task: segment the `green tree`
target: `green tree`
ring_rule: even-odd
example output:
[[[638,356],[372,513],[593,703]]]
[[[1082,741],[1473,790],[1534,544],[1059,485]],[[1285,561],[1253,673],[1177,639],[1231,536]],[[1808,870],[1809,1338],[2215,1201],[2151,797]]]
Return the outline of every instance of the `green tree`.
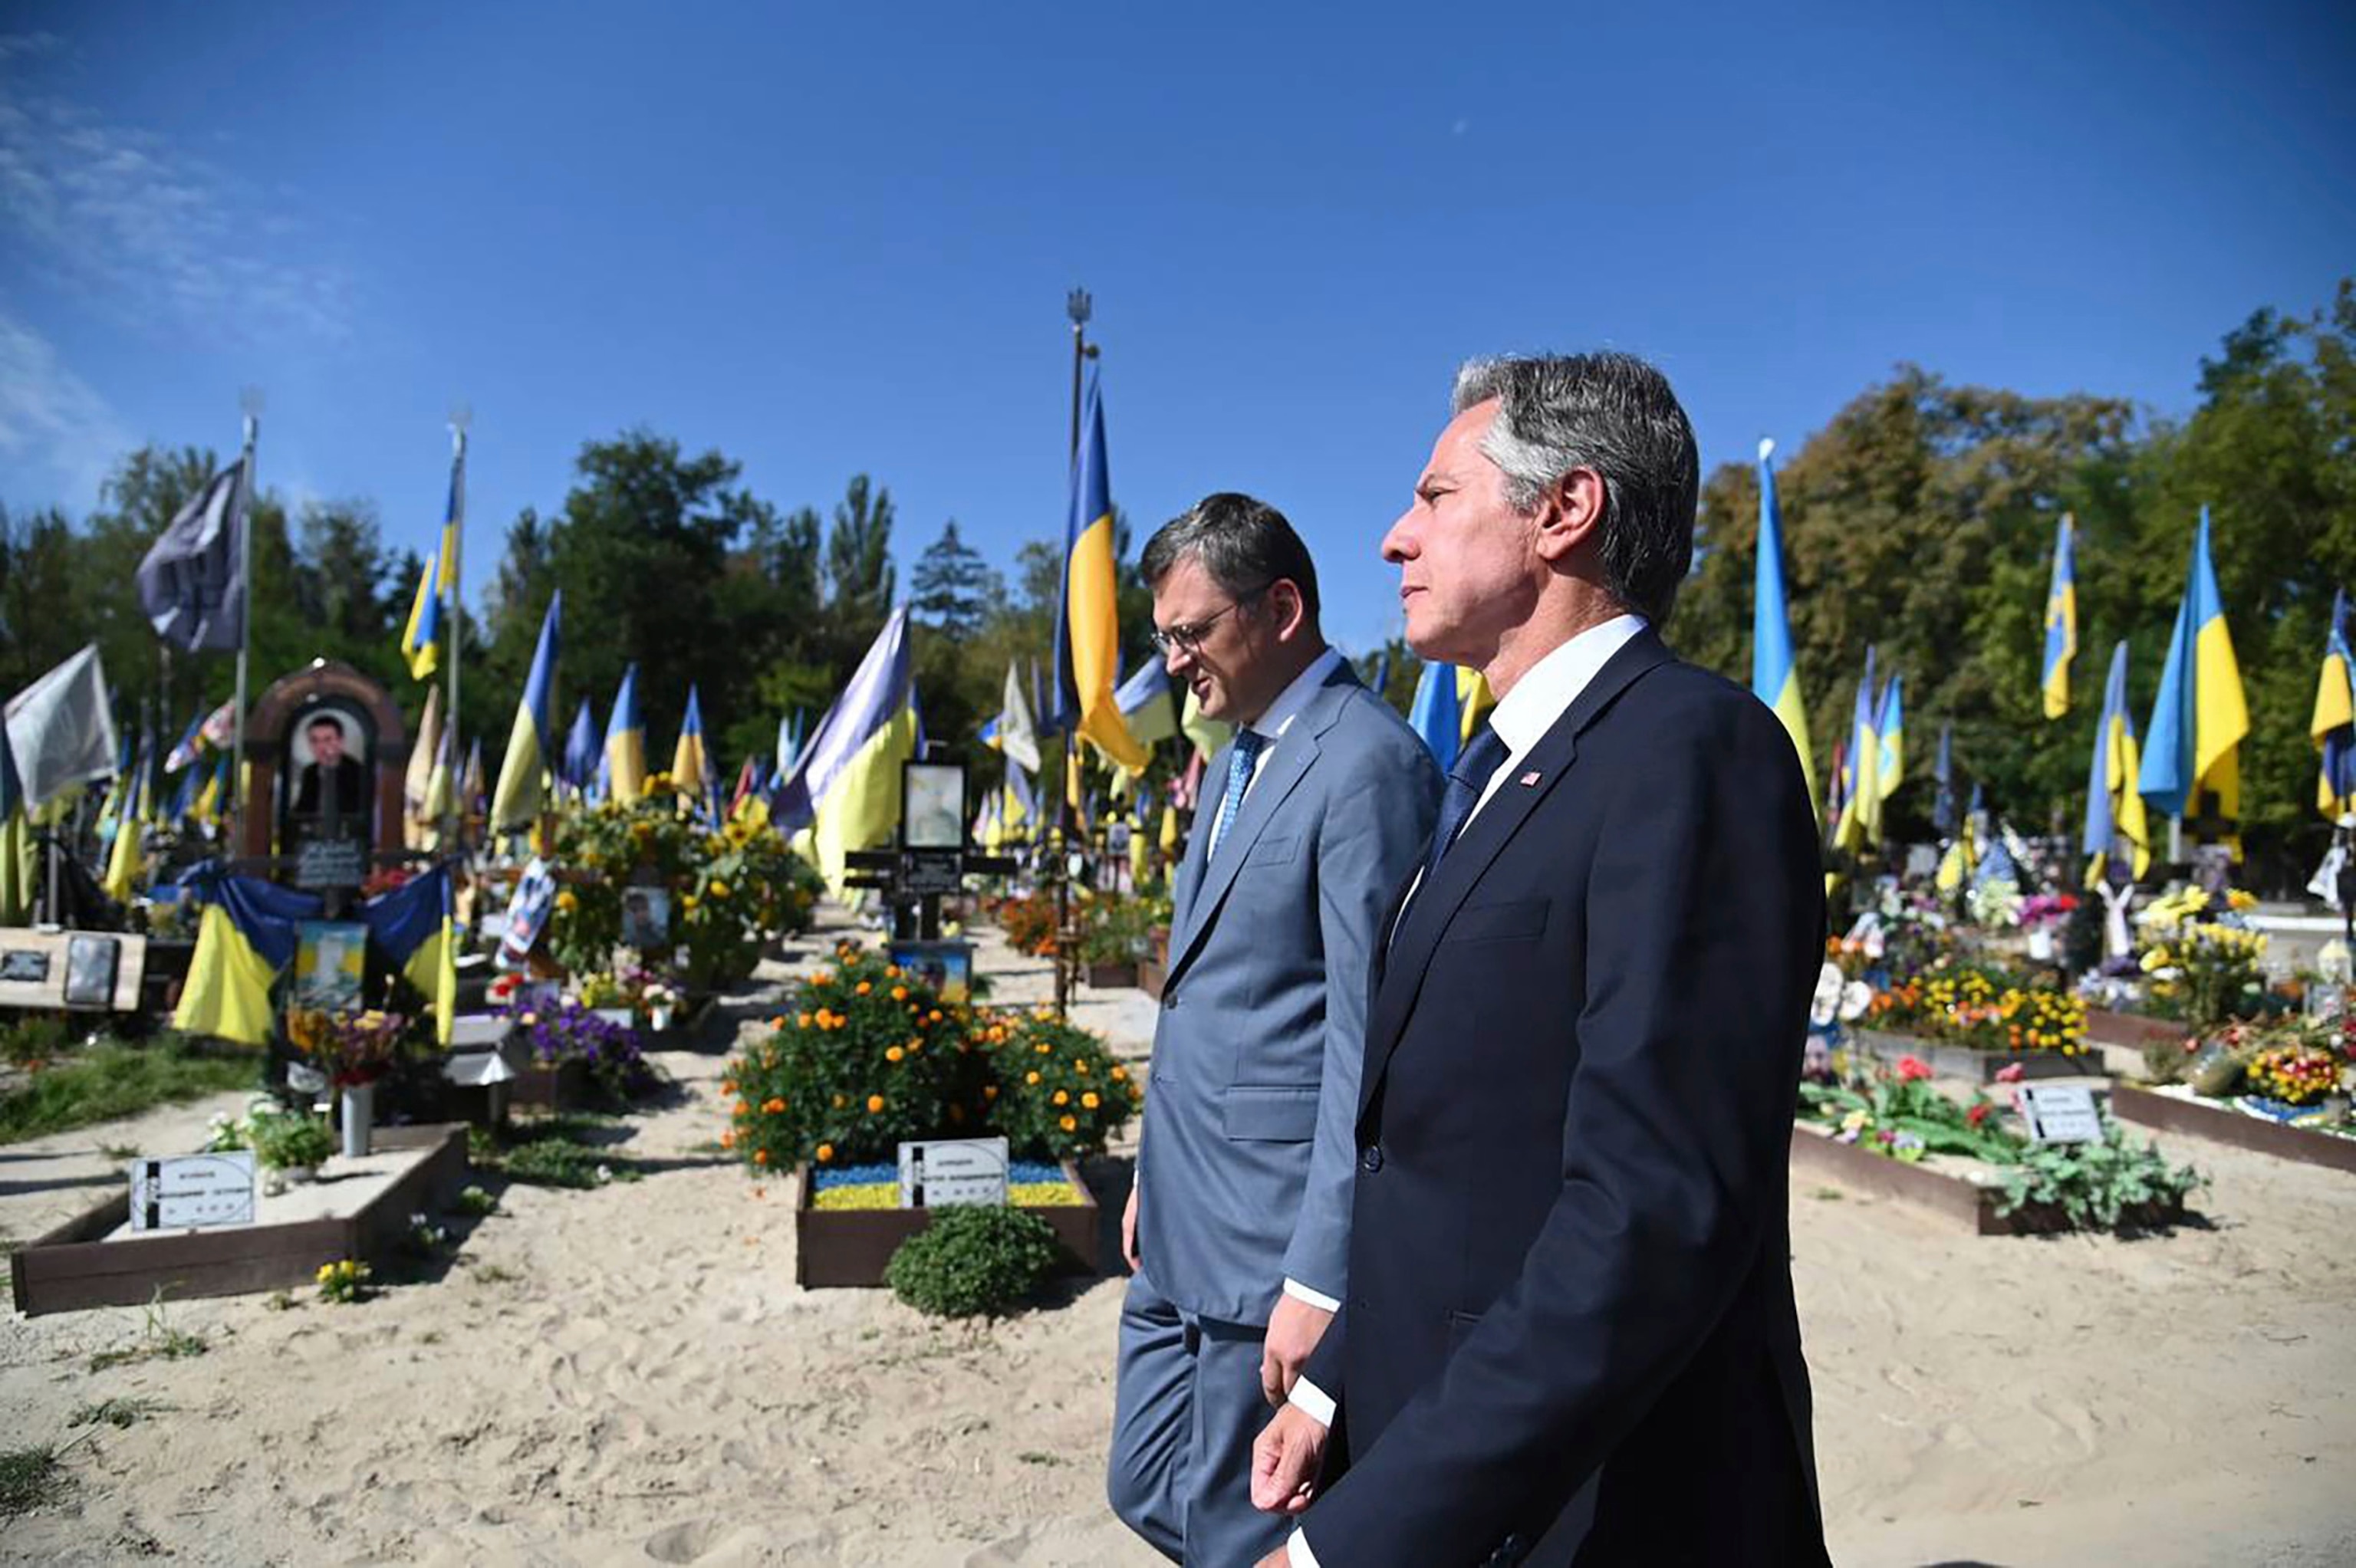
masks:
[[[954,517],[945,523],[941,535],[920,558],[913,574],[913,610],[917,617],[952,641],[963,643],[977,634],[994,602],[1003,594],[1003,585],[978,552],[963,542]]]

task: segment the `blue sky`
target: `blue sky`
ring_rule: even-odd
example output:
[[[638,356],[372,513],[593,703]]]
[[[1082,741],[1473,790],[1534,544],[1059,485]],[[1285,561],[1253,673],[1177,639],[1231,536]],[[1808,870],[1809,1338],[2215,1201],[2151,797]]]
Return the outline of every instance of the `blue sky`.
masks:
[[[579,443],[637,423],[733,455],[769,500],[828,507],[858,470],[893,488],[903,572],[951,515],[997,566],[1063,520],[1069,359],[1065,290],[1095,293],[1116,498],[1146,528],[1215,488],[1250,489],[1288,511],[1320,558],[1332,633],[1361,648],[1396,626],[1392,578],[1375,553],[1440,423],[1452,365],[1472,352],[1611,344],[1656,357],[1678,384],[1710,463],[1745,457],[1762,432],[1791,447],[1899,361],[2039,394],[2087,389],[2186,411],[2200,357],[2254,306],[2313,307],[2356,259],[2356,14],[2340,6],[1604,7],[852,7],[616,5],[552,6],[15,5],[0,52],[0,501],[87,511],[109,462],[143,439],[233,445],[241,387],[265,390],[262,477],[291,494],[371,498],[391,543],[425,549],[442,506],[450,408],[472,408],[470,600],[518,508],[560,507]]]

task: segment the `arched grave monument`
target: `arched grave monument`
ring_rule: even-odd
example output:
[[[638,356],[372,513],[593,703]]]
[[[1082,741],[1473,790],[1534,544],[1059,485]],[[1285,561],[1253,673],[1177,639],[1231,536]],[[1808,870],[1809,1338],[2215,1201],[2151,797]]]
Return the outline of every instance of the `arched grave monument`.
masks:
[[[391,693],[373,678],[339,661],[315,659],[308,667],[278,678],[260,696],[246,718],[239,847],[245,860],[269,864],[273,880],[323,893],[356,891],[375,863],[402,859],[403,783],[410,748],[405,723]]]

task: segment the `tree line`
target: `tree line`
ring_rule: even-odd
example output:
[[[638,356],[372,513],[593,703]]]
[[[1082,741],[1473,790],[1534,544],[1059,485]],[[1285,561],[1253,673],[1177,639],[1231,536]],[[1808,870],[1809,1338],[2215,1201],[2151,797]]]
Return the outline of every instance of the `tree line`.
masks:
[[[2201,504],[2211,507],[2216,566],[2248,696],[2252,731],[2243,750],[2244,842],[2262,886],[2296,884],[2323,847],[2307,723],[2335,587],[2356,580],[2356,282],[2342,282],[2329,304],[2302,315],[2259,309],[2198,363],[2198,405],[2182,419],[2153,419],[2118,398],[1961,387],[1912,365],[1861,393],[1777,464],[1793,632],[1821,779],[1845,734],[1867,644],[1906,678],[1909,784],[1890,804],[1892,837],[1930,837],[1929,764],[1942,724],[1953,723],[1959,789],[1982,784],[1991,805],[2024,829],[2075,831],[2111,644],[2129,639],[2132,715],[2145,728]],[[504,741],[550,595],[564,592],[559,730],[586,696],[601,733],[624,667],[636,660],[652,761],[664,761],[692,681],[723,766],[774,745],[777,720],[798,709],[814,724],[898,601],[917,620],[917,689],[928,735],[960,743],[997,709],[1007,664],[1046,663],[1058,597],[1062,540],[1029,541],[1001,574],[946,519],[901,583],[889,488],[862,474],[830,507],[783,508],[744,489],[734,460],[643,429],[584,444],[560,505],[522,510],[490,549],[478,532],[469,556],[495,562],[466,621],[466,729],[494,751]],[[219,463],[213,452],[148,446],[121,460],[90,515],[0,513],[0,689],[15,690],[85,643],[98,641],[126,720],[173,731],[230,691],[229,657],[166,658],[141,616],[131,578],[150,541]],[[254,504],[256,675],[263,681],[320,656],[347,660],[418,702],[396,648],[422,563],[385,546],[373,506],[361,498],[287,505],[268,490]],[[1706,476],[1696,569],[1665,630],[1684,655],[1748,682],[1758,495],[1756,466],[1734,462]],[[2040,693],[2045,597],[2056,518],[2074,515],[2080,640],[2067,718],[2045,720]],[[1149,656],[1150,606],[1125,517],[1118,526],[1124,667]],[[1393,644],[1387,696],[1403,709],[1418,674],[1413,655]]]

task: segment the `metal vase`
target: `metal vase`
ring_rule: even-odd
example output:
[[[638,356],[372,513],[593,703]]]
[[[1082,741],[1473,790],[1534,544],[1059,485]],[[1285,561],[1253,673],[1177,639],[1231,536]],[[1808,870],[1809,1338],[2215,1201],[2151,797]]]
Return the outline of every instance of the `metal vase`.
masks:
[[[341,1090],[341,1155],[347,1158],[357,1159],[369,1155],[373,1118],[374,1083],[349,1084]]]

